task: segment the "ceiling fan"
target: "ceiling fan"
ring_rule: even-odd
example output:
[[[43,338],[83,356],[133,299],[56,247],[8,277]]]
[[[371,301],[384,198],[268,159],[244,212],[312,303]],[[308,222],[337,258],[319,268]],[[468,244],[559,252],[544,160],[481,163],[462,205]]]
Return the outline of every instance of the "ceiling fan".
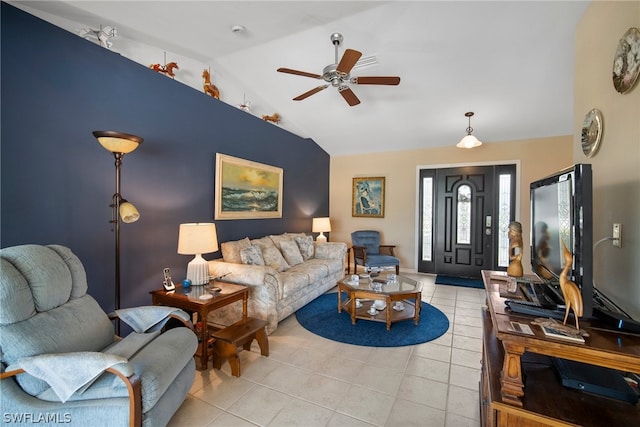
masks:
[[[291,74],[323,80],[328,83],[318,86],[292,99],[295,101],[300,101],[327,88],[330,85],[337,88],[339,92],[350,106],[355,106],[361,102],[348,85],[347,83],[365,85],[398,85],[401,77],[392,76],[351,77],[350,72],[363,54],[357,50],[347,49],[338,63],[338,48],[344,39],[341,33],[333,33],[330,38],[335,48],[335,63],[326,66],[323,70],[322,75],[286,68],[277,68],[278,72]]]

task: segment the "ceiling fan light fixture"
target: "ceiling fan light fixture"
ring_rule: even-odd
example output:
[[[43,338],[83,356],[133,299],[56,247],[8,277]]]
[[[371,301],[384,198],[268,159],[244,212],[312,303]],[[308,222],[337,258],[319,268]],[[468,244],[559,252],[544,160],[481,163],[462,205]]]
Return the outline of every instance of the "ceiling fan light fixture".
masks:
[[[470,124],[471,117],[475,114],[472,112],[468,112],[464,115],[468,118],[469,122],[467,129],[466,128],[467,135],[461,139],[461,141],[455,147],[469,149],[481,146],[482,142],[478,140],[475,136],[472,135],[473,129]]]

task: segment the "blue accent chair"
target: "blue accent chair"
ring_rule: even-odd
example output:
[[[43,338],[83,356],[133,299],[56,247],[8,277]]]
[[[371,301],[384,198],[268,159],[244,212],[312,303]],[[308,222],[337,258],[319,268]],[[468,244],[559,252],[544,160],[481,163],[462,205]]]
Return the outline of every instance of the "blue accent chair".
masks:
[[[395,245],[380,245],[380,232],[373,230],[363,230],[359,231],[355,231],[351,233],[352,247],[354,262],[354,273],[356,273],[358,265],[368,268],[395,267],[396,274],[399,274],[399,259],[394,255]]]
[[[22,245],[0,249],[0,410],[10,425],[55,424],[77,426],[165,426],[185,399],[195,379],[195,361],[193,356],[199,344],[187,312],[155,306],[139,307],[134,310],[148,320],[145,327],[122,338],[115,336],[113,321],[89,294],[86,273],[80,260],[70,249],[59,245]],[[128,317],[132,310],[119,313]]]

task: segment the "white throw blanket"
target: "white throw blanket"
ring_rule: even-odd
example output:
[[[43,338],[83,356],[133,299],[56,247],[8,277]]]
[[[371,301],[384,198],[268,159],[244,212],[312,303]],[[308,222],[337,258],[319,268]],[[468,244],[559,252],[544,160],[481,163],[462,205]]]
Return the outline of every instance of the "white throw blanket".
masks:
[[[158,306],[143,306],[134,308],[120,309],[115,311],[116,315],[123,321],[129,325],[134,331],[139,333],[155,331],[161,329],[168,320],[171,314],[182,311],[174,307]]]
[[[47,382],[63,403],[67,401],[71,395],[77,391],[82,392],[82,387],[87,387],[108,368],[121,363],[126,363],[127,359],[117,355],[94,352],[77,352],[73,353],[62,353],[42,355],[33,357],[21,358],[18,362],[19,366],[31,375]]]

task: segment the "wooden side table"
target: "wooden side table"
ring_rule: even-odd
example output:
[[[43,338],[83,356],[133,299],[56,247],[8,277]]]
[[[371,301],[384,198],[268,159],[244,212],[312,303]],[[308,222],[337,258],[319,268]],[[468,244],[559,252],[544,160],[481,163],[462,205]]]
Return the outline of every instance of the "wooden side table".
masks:
[[[200,338],[201,344],[199,348],[200,365],[200,369],[206,369],[208,365],[208,360],[211,355],[208,346],[209,334],[207,322],[208,313],[222,307],[237,301],[242,301],[243,307],[243,320],[247,320],[247,305],[249,292],[249,288],[241,285],[217,281],[211,281],[208,286],[216,286],[222,290],[214,294],[213,298],[207,299],[202,299],[203,295],[208,293],[204,286],[192,286],[186,289],[181,286],[176,286],[175,291],[155,290],[150,293],[152,297],[152,305],[158,305],[169,306],[179,308],[189,312],[194,312],[198,313],[198,317],[202,324],[202,329]]]

